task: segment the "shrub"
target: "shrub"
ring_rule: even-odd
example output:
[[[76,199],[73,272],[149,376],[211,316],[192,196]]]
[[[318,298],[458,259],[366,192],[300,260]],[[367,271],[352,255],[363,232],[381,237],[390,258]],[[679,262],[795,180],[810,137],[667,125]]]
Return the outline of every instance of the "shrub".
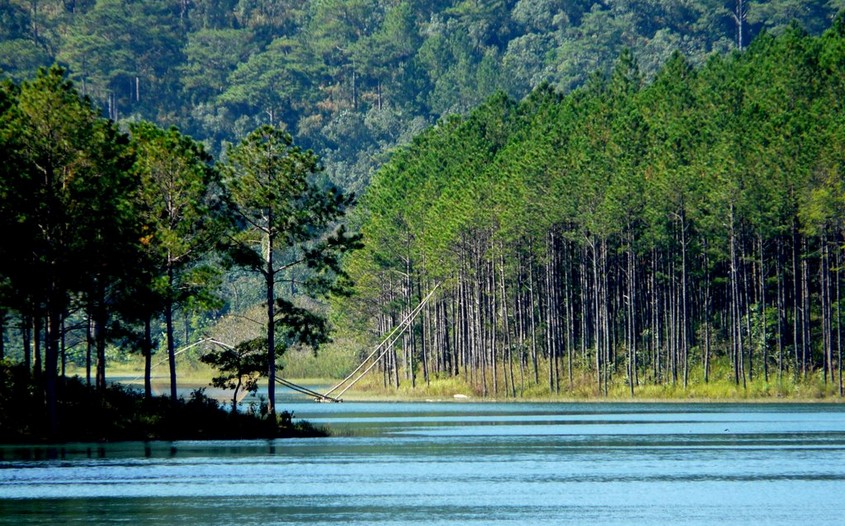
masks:
[[[305,422],[293,422],[293,414],[285,412],[275,418],[265,414],[230,412],[214,399],[207,396],[204,388],[193,391],[188,400],[180,399],[174,402],[167,397],[145,398],[141,392],[119,384],[114,384],[100,390],[87,386],[78,377],[61,379],[59,390],[59,428],[56,434],[49,433],[45,424],[47,420],[42,383],[26,371],[22,366],[0,363],[0,443],[89,442],[143,440],[184,440],[278,438],[294,436],[324,436],[328,433]]]

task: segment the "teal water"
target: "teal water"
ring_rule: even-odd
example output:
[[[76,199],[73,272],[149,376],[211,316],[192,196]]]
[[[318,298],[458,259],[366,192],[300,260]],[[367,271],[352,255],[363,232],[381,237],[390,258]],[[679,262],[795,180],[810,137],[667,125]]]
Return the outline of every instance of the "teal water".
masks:
[[[465,403],[366,403],[320,404],[292,400],[283,407],[313,423],[328,426],[338,434],[330,438],[261,441],[181,442],[69,445],[59,448],[0,447],[0,525],[124,524],[139,525],[287,525],[304,524],[399,525],[530,524],[707,525],[719,524],[816,525],[845,524],[845,407],[839,405],[571,404]]]

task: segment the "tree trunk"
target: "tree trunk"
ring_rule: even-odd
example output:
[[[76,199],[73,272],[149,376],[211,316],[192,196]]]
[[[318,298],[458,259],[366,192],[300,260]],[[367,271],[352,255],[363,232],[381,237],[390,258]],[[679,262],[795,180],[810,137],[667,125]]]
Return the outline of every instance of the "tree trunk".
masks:
[[[66,343],[67,328],[66,324],[67,320],[67,314],[65,311],[61,317],[61,322],[60,353],[60,371],[59,375],[62,379],[66,378],[67,352]]]
[[[732,13],[736,27],[736,43],[737,47],[741,52],[744,48],[744,25],[747,18],[747,8],[744,0],[736,0],[734,12]]]
[[[529,240],[528,282],[529,302],[529,308],[527,314],[530,325],[531,343],[531,356],[533,371],[534,385],[539,384],[538,357],[537,355],[536,314],[537,310],[536,305],[534,275],[534,265],[533,248]]]
[[[430,303],[424,307],[422,314],[422,328],[420,342],[420,353],[422,370],[424,381],[427,386],[429,383],[429,360],[427,354],[428,347],[427,340],[431,326]],[[423,297],[421,281],[418,277],[416,281],[417,285],[417,294],[421,301]]]
[[[813,366],[810,353],[811,345],[810,320],[811,316],[810,301],[810,294],[809,263],[806,256],[808,253],[807,240],[805,236],[801,236],[802,248],[802,254],[804,255],[801,260],[802,300],[803,309],[802,324],[803,337],[802,340],[802,373],[805,377],[809,371]]]
[[[106,357],[105,353],[106,347],[106,336],[107,314],[105,306],[105,287],[101,279],[98,279],[95,289],[96,298],[94,302],[95,308],[95,330],[94,334],[95,338],[97,355],[96,384],[99,389],[105,389],[106,385]]]
[[[685,210],[682,210],[681,221],[682,269],[681,275],[682,285],[682,309],[681,316],[682,330],[681,334],[682,340],[683,372],[683,381],[684,389],[686,389],[688,384],[689,368],[689,340],[688,329],[689,325],[688,302],[688,287],[687,264],[687,225],[686,221]]]
[[[671,258],[667,263],[669,268],[668,276],[670,276],[669,281],[668,296],[667,300],[668,304],[666,309],[667,317],[665,324],[667,332],[667,343],[669,348],[668,352],[669,364],[673,385],[677,385],[679,362],[678,343],[679,339],[678,322],[680,307],[679,308],[680,296],[677,290],[676,265],[675,259]]]
[[[767,336],[766,303],[766,275],[764,253],[764,248],[762,235],[758,235],[759,260],[760,266],[759,274],[760,296],[758,303],[760,305],[759,310],[761,322],[761,358],[763,365],[764,380],[767,384],[769,380],[768,361]]]
[[[596,377],[598,394],[602,394],[602,366],[603,362],[602,357],[601,340],[601,336],[599,293],[600,288],[598,275],[599,271],[599,257],[597,244],[595,240],[588,240],[592,251],[592,271],[593,277],[594,331]]]
[[[27,372],[32,374],[32,332],[33,318],[29,315],[22,315],[21,318],[21,327],[20,325],[24,355],[24,365]]]
[[[265,240],[267,244],[265,256],[265,268],[264,273],[265,283],[267,318],[267,342],[268,352],[267,359],[268,381],[268,414],[274,417],[276,402],[275,392],[276,374],[275,311],[275,279],[274,256],[274,237],[271,232],[267,232]],[[272,225],[272,212],[268,212],[268,225]]]
[[[841,292],[840,285],[841,281],[840,272],[842,268],[842,251],[841,242],[836,245],[836,264],[835,281],[836,300],[837,352],[838,386],[839,396],[843,397],[843,381],[842,374],[843,370],[842,357],[842,332],[841,327],[842,321],[841,310],[842,306],[841,301]]]
[[[51,298],[48,308],[47,323],[47,342],[45,352],[45,377],[47,410],[50,432],[54,437],[57,433],[59,424],[58,405],[58,381],[57,374],[61,329],[61,301],[56,298]]]
[[[739,292],[740,296],[738,307],[740,337],[743,344],[740,348],[740,372],[744,390],[749,380],[753,381],[753,363],[752,359],[753,353],[751,319],[751,304],[748,292],[748,267],[745,263],[747,256],[745,252],[745,243],[740,239],[738,244],[740,251],[738,263],[741,280],[740,288]],[[745,329],[743,332],[743,318],[745,321]]]
[[[832,338],[832,313],[831,296],[832,290],[830,284],[830,267],[829,246],[827,232],[823,231],[821,238],[821,249],[819,270],[820,274],[822,329],[824,380],[826,385],[829,380],[832,382],[834,378],[833,365]]]
[[[709,383],[710,360],[711,354],[711,330],[710,326],[711,320],[711,294],[709,264],[709,257],[707,253],[707,242],[705,237],[702,242],[703,244],[704,269],[705,273],[704,278],[705,282],[704,299],[704,327],[705,331],[704,354],[704,382]]]
[[[793,288],[793,344],[794,366],[794,374],[796,381],[803,370],[801,359],[802,354],[801,350],[803,337],[802,307],[800,303],[799,275],[798,254],[798,238],[796,225],[793,222],[792,235],[792,266]]]
[[[506,376],[509,380],[511,394],[515,399],[516,395],[516,389],[514,379],[514,375],[512,349],[513,342],[510,329],[510,325],[507,296],[504,262],[504,249],[500,245],[500,276],[501,298],[504,339],[503,343],[505,351],[504,359],[506,360],[507,373]]]
[[[574,282],[572,276],[573,269],[572,262],[572,256],[567,242],[564,239],[564,273],[563,277],[564,287],[564,298],[565,302],[564,309],[566,320],[566,342],[567,364],[567,371],[569,390],[573,390],[573,356],[575,344],[574,335],[575,326],[572,290],[574,286]]]
[[[91,378],[92,366],[93,359],[92,361],[93,350],[95,346],[94,334],[94,330],[93,307],[91,307],[86,319],[86,385],[90,387],[92,384]]]
[[[660,292],[658,289],[657,277],[659,265],[658,262],[658,253],[657,249],[652,249],[651,254],[651,270],[649,279],[651,300],[651,337],[653,381],[656,385],[661,383],[660,357],[660,344],[661,340],[660,327]]]
[[[33,344],[34,362],[33,369],[35,378],[41,378],[44,370],[42,359],[42,348],[44,341],[42,338],[44,332],[42,326],[44,321],[42,317],[43,315],[41,312],[37,311],[33,319]]]
[[[730,213],[730,230],[729,234],[730,256],[730,283],[731,293],[730,297],[731,311],[731,331],[733,343],[732,348],[734,376],[735,384],[739,385],[740,381],[741,367],[743,349],[742,342],[742,335],[739,300],[738,271],[736,236],[734,229],[733,206],[731,204]],[[744,382],[744,373],[741,378]]]
[[[633,399],[634,391],[637,382],[637,325],[636,321],[637,315],[637,298],[636,294],[637,286],[636,281],[637,267],[636,254],[634,246],[635,238],[632,228],[629,227],[628,267],[628,301],[629,305],[628,314],[628,320],[629,374],[630,394]]]
[[[543,308],[546,329],[545,334],[546,347],[548,356],[548,380],[550,393],[555,392],[555,368],[556,360],[553,329],[553,287],[551,282],[552,278],[552,266],[553,268],[552,255],[553,250],[551,239],[552,234],[549,232],[546,237],[546,256],[543,285],[545,290],[543,295],[545,296],[544,309]]]
[[[152,337],[151,324],[152,326],[151,316],[147,315],[144,320],[144,337],[142,345],[143,346],[144,362],[144,388],[145,398],[149,401],[152,397],[151,375],[152,361]]]
[[[170,291],[165,306],[165,319],[166,341],[168,356],[170,380],[170,393],[171,401],[175,403],[177,400],[177,383],[175,353],[175,342],[173,312],[173,303],[172,294],[174,283],[174,274],[172,265],[168,264],[168,291]]]
[[[604,349],[603,368],[603,392],[606,397],[609,392],[609,384],[612,360],[612,351],[610,317],[610,299],[608,273],[607,252],[608,254],[606,238],[602,238],[600,245],[600,249],[601,303],[601,323],[603,339],[602,348]]]
[[[776,265],[777,291],[777,329],[778,381],[782,381],[783,377],[784,363],[784,345],[783,336],[785,320],[786,306],[782,259],[782,255],[783,249],[780,235],[776,240],[776,257],[775,261]]]

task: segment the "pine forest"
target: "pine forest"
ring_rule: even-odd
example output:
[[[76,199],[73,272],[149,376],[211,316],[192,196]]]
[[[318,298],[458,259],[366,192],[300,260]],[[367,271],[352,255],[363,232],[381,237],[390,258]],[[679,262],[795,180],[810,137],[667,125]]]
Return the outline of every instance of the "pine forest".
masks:
[[[842,393],[843,207],[845,28],[841,20],[821,37],[811,37],[795,25],[778,36],[760,35],[746,51],[714,58],[697,68],[677,52],[647,84],[632,55],[624,51],[608,76],[593,75],[584,86],[566,95],[543,85],[520,103],[504,95],[491,98],[465,118],[447,118],[402,149],[377,173],[356,215],[367,246],[349,262],[358,288],[346,308],[361,325],[386,330],[408,315],[423,295],[438,285],[437,301],[430,303],[385,370],[385,381],[398,386],[401,379],[420,382],[444,375],[462,375],[477,391],[490,396],[518,396],[530,385],[546,384],[553,393],[585,389],[598,396],[623,385],[634,396],[640,386],[706,383],[714,376],[743,387],[759,379],[762,392],[775,393],[783,379],[815,377]]]

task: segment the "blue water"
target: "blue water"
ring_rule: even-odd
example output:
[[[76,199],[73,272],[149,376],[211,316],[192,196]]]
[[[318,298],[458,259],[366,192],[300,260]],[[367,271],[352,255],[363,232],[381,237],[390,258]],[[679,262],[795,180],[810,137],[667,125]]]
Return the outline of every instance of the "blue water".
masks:
[[[845,492],[845,407],[839,405],[573,404],[466,403],[361,403],[325,404],[291,401],[283,407],[315,424],[327,426],[336,433],[332,438],[261,441],[124,443],[107,445],[78,444],[57,448],[0,447],[0,525],[92,524],[265,525],[311,524],[400,525],[526,524],[837,525],[845,523],[841,499]]]

